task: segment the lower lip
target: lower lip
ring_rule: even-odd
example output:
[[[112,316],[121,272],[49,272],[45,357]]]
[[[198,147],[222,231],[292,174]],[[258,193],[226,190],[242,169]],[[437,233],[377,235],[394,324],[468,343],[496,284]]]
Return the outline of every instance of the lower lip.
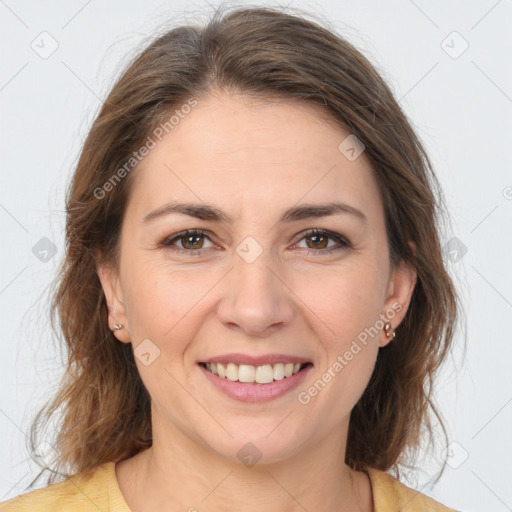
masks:
[[[272,400],[282,396],[299,386],[306,376],[313,365],[309,365],[296,374],[268,384],[248,383],[241,383],[238,381],[231,381],[226,378],[222,378],[214,374],[202,366],[198,365],[207,379],[226,395],[233,399],[244,402],[263,402]]]

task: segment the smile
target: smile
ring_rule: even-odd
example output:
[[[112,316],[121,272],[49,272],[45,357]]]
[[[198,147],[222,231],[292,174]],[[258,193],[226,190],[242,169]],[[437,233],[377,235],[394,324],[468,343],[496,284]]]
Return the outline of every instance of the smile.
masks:
[[[260,365],[256,366],[244,364],[238,365],[234,363],[200,363],[209,371],[213,374],[233,382],[248,383],[266,384],[288,378],[302,370],[308,363],[293,363],[277,363],[273,365],[269,364]]]
[[[265,402],[276,399],[290,393],[294,389],[298,387],[313,367],[312,362],[300,363],[280,363],[255,365],[212,362],[202,362],[197,364],[203,374],[216,391],[236,401],[253,403],[260,402]]]

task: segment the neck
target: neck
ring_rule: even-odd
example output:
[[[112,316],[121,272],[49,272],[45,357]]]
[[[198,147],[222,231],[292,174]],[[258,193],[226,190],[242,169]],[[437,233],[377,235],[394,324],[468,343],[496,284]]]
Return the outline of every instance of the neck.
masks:
[[[286,460],[270,464],[256,464],[249,467],[238,461],[231,461],[184,435],[164,436],[161,430],[153,428],[153,447],[117,464],[116,471],[120,488],[133,512],[160,512],[173,509],[194,512],[203,510],[220,511],[227,508],[249,512],[258,512],[263,509],[269,512],[301,512],[313,510],[320,512],[373,511],[370,483],[365,474],[351,469],[344,463],[345,437],[332,433],[317,444],[302,448]]]

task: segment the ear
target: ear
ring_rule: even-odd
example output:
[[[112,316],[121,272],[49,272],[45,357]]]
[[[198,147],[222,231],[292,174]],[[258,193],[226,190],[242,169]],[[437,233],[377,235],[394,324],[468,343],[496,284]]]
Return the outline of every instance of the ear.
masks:
[[[126,343],[130,342],[129,326],[126,311],[124,298],[117,270],[113,266],[103,263],[97,265],[97,273],[99,278],[105,295],[108,312],[108,325],[118,340]],[[114,329],[115,324],[122,324],[122,329],[118,330]]]
[[[399,326],[406,314],[409,307],[417,279],[417,272],[413,265],[400,262],[393,272],[389,280],[385,303],[381,318],[386,322],[390,323],[392,328],[395,329]],[[379,338],[379,347],[385,347],[392,339],[387,337],[383,330]],[[415,246],[411,242],[411,246],[415,253]]]

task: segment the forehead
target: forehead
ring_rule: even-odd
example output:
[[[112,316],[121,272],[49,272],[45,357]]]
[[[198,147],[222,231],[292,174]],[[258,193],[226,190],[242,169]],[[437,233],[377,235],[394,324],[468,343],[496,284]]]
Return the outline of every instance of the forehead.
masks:
[[[130,203],[141,214],[168,201],[182,199],[214,203],[238,213],[247,208],[264,208],[269,212],[274,209],[278,212],[287,206],[300,202],[323,202],[344,200],[372,216],[381,213],[382,205],[380,195],[373,171],[364,154],[354,160],[348,159],[339,147],[350,134],[334,121],[319,107],[301,102],[278,100],[256,100],[242,95],[218,94],[201,99],[187,114],[180,116],[179,121],[149,152],[136,169]]]

